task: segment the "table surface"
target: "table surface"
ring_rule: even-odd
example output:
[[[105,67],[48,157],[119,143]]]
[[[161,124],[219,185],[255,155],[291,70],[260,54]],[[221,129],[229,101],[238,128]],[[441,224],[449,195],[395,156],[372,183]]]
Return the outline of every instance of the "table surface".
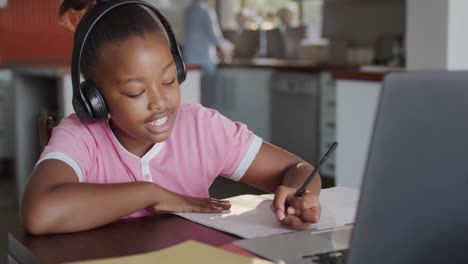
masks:
[[[19,263],[59,263],[104,258],[124,256],[134,254],[145,253],[169,247],[190,239],[214,246],[225,246],[240,238],[236,236],[206,227],[174,215],[156,215],[147,217],[121,220],[116,222],[93,230],[75,233],[55,235],[33,236],[26,234],[21,230],[9,233],[9,246],[8,253],[11,258]]]

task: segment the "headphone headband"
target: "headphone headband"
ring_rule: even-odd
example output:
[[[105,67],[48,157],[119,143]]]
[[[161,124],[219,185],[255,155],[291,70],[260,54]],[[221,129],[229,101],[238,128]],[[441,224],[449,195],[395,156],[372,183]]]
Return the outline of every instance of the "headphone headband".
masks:
[[[81,112],[87,108],[85,100],[81,86],[80,76],[81,72],[81,62],[83,51],[86,41],[97,22],[106,14],[113,9],[120,6],[128,4],[136,4],[144,6],[150,9],[158,18],[165,31],[169,41],[170,49],[176,65],[177,71],[177,77],[180,85],[185,80],[186,76],[186,67],[182,59],[182,55],[171,26],[162,12],[152,5],[141,0],[99,0],[97,4],[89,10],[87,14],[83,16],[75,31],[74,42],[71,65],[71,79],[72,79],[74,107],[76,112],[82,121],[89,122],[89,118],[93,122],[98,120],[95,114],[90,118],[85,117]],[[91,112],[95,113],[96,111],[92,107],[86,112]],[[80,101],[81,105],[77,106],[75,101]],[[91,98],[86,101],[90,101],[95,98]],[[101,98],[104,104],[103,98]]]

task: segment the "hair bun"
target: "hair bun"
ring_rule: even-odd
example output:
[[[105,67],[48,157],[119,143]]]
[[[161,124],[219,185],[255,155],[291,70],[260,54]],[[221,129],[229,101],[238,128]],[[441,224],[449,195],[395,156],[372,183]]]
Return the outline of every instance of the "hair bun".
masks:
[[[59,9],[59,17],[63,24],[69,28],[74,31],[82,16],[92,7],[96,4],[96,0],[64,0],[61,5]]]

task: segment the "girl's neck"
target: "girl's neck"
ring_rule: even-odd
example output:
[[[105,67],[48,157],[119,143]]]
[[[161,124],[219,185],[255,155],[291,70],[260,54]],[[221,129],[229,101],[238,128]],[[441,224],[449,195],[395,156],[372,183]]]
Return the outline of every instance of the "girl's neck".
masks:
[[[155,143],[140,141],[133,139],[135,140],[130,140],[130,137],[123,131],[113,124],[112,120],[109,120],[109,126],[112,132],[123,147],[129,152],[141,158],[142,157],[153,147]]]

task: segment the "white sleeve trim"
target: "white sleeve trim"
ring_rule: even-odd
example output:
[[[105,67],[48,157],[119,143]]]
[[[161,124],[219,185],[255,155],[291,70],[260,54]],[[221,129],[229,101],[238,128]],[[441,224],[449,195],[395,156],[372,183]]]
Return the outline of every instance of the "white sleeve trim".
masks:
[[[60,160],[64,162],[70,166],[75,172],[78,177],[79,181],[79,182],[83,182],[83,178],[81,169],[78,165],[72,158],[67,155],[60,152],[49,152],[39,159],[35,166],[36,166],[43,161],[51,159],[55,159]]]
[[[232,175],[232,176],[228,178],[235,181],[239,181],[243,176],[253,161],[259,150],[263,142],[263,140],[259,137],[255,135],[255,136],[249,148],[241,161],[238,166],[235,170]]]

